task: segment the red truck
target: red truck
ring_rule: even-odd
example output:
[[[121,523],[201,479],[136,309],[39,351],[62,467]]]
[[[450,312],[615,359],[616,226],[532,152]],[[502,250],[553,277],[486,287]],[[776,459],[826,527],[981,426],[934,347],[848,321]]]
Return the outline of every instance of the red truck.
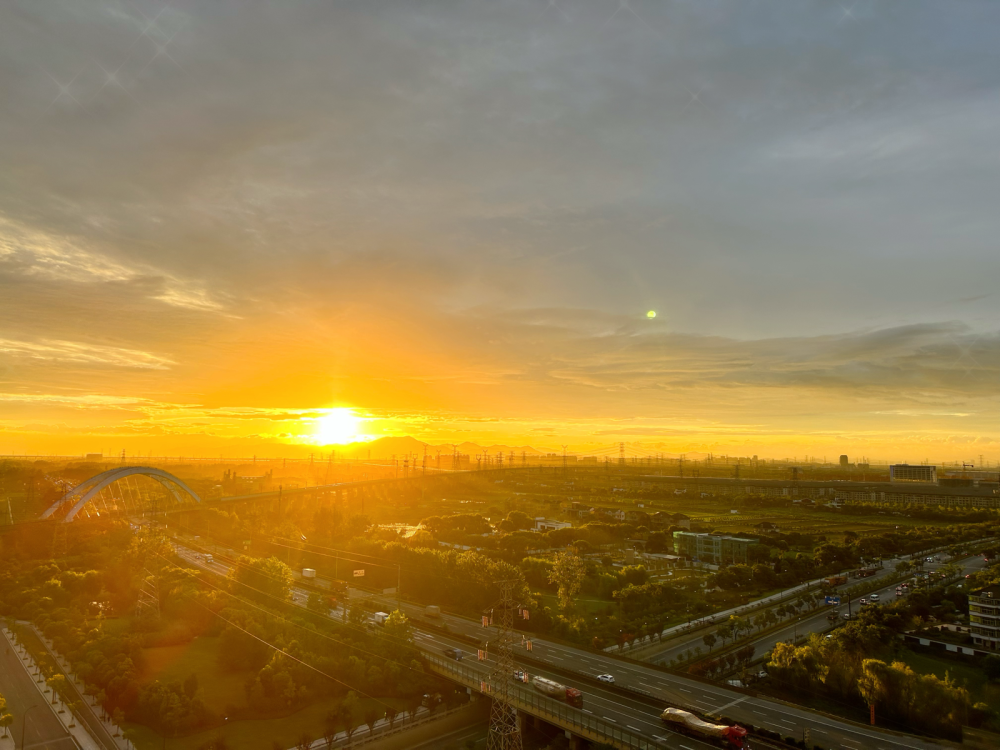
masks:
[[[537,676],[532,678],[532,684],[534,688],[545,695],[556,699],[563,700],[570,705],[578,708],[582,708],[583,703],[581,691],[575,688],[569,687],[543,677]]]
[[[823,579],[823,583],[827,586],[831,587],[841,585],[847,582],[847,577],[842,575],[838,575],[832,576]]]

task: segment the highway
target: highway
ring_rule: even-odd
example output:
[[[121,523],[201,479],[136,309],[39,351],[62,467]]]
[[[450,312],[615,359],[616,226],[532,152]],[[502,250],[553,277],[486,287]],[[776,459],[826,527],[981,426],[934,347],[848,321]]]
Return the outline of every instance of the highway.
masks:
[[[839,607],[830,607],[822,604],[813,610],[803,610],[801,614],[788,619],[785,626],[748,642],[741,642],[739,646],[753,645],[756,658],[773,649],[776,643],[803,639],[811,633],[824,631],[835,626],[826,617],[832,610],[838,614],[837,625],[844,621],[842,615],[848,613],[856,616],[862,607],[857,597],[851,604],[844,596]],[[701,637],[707,633],[715,631],[711,628],[700,630],[697,637],[690,639],[675,639],[661,650],[650,655],[648,648],[641,660],[663,665],[687,652],[700,647],[704,655],[708,656],[708,648]],[[984,568],[985,564],[981,556],[975,555],[956,562],[963,567],[963,575]],[[893,583],[872,592],[878,594],[883,605],[893,601],[897,584]],[[894,566],[897,561],[886,561],[886,568],[877,575],[874,580],[883,579],[895,575]],[[935,572],[946,563],[924,563],[923,573]],[[839,588],[847,588],[860,582],[873,580],[869,579],[853,579]],[[722,653],[721,640],[715,647],[715,653]],[[908,582],[915,573],[904,579]]]
[[[0,644],[5,652],[0,655],[0,691],[7,700],[8,709],[16,718],[10,729],[17,747],[21,746],[35,750],[76,750],[78,745],[53,712],[46,698],[39,693],[13,645],[7,640],[6,635],[0,632]],[[24,738],[21,733],[22,720],[24,724]],[[32,706],[36,707],[25,715]]]
[[[530,654],[525,648],[517,649],[518,668],[579,688],[584,694],[584,711],[600,718],[640,732],[670,748],[712,747],[689,737],[668,732],[657,717],[664,705],[669,704],[704,712],[724,714],[739,722],[747,722],[779,732],[784,736],[802,737],[802,729],[809,729],[812,743],[854,749],[889,750],[936,750],[946,745],[910,735],[899,735],[842,720],[714,683],[707,683],[662,671],[652,666],[534,638]],[[465,642],[437,630],[446,623],[450,632],[483,641],[492,637],[495,631],[482,628],[480,623],[450,615],[430,620],[424,616],[422,608],[404,603],[400,607],[410,617],[417,644],[428,653],[440,656],[445,647],[457,648],[468,654],[464,662],[488,673],[491,662],[476,662],[475,651]],[[200,560],[195,551],[177,543],[178,554],[191,564],[219,575],[226,575],[229,567],[217,560],[209,565]],[[611,688],[592,681],[597,675],[608,673],[616,678],[616,688]],[[293,592],[293,602],[303,607],[309,592],[297,586]],[[632,695],[619,689],[635,690],[640,695]],[[654,705],[648,705],[644,695],[653,698]],[[582,678],[573,683],[574,673]]]

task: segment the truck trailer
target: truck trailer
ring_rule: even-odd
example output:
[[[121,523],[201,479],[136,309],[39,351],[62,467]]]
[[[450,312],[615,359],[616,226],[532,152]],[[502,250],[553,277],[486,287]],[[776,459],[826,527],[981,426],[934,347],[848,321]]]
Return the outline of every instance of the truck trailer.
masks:
[[[703,739],[717,740],[725,747],[745,748],[744,738],[747,733],[746,729],[737,725],[731,726],[710,723],[685,710],[667,707],[661,715],[661,719],[668,725],[675,729]]]
[[[535,689],[549,697],[564,701],[570,705],[581,709],[583,704],[582,697],[582,693],[577,689],[563,685],[559,683],[540,676],[536,676],[532,678],[532,684]]]
[[[847,583],[848,580],[847,576],[841,575],[834,576],[830,576],[822,580],[824,584],[831,587],[841,585]]]

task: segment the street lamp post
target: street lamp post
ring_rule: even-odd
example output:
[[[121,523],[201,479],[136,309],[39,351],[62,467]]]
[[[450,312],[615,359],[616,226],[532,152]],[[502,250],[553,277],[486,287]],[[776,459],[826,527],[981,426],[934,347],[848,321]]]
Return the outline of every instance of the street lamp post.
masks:
[[[29,707],[24,713],[22,717],[22,727],[21,746],[22,750],[24,750],[25,744],[26,718],[30,711],[38,707],[36,704]]]

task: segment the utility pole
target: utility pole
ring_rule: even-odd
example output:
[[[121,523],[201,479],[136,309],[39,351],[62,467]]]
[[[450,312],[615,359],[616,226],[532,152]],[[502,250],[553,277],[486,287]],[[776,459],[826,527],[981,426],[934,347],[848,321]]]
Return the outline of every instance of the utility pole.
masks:
[[[567,445],[563,445],[563,475],[565,476],[567,472],[567,455],[566,451],[567,449]]]
[[[512,680],[514,668],[512,649],[514,636],[513,627],[514,614],[517,607],[513,599],[514,586],[519,582],[515,579],[499,581],[498,585],[501,592],[501,599],[492,609],[493,623],[498,629],[495,645],[495,663],[489,677],[489,688],[492,695],[491,719],[487,741],[487,750],[522,750],[522,739],[519,731],[516,710],[511,704]]]

